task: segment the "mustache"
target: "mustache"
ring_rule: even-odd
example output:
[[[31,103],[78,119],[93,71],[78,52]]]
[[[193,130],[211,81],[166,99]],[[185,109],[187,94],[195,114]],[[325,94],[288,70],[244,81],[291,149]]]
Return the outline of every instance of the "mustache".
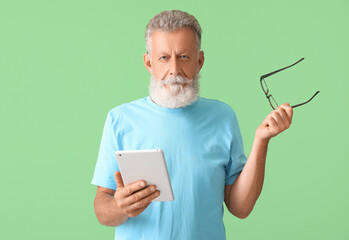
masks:
[[[186,77],[185,77],[179,75],[175,76],[172,76],[161,81],[160,80],[161,84],[173,84],[178,83],[182,84],[189,83],[193,81],[191,78],[191,80]]]

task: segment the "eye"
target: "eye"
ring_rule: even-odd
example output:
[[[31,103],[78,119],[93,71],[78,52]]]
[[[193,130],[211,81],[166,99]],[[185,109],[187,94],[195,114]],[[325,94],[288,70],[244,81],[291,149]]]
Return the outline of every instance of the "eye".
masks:
[[[160,60],[164,60],[166,57],[167,56],[162,56],[161,55]]]
[[[183,55],[180,57],[184,58],[188,58],[188,56],[187,55]]]

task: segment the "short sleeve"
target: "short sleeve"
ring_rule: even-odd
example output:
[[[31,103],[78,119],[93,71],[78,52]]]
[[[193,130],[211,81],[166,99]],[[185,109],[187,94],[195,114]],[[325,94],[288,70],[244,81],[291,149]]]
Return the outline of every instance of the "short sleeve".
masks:
[[[226,168],[225,186],[226,185],[231,185],[239,175],[244,167],[245,163],[246,163],[247,159],[244,153],[243,143],[241,134],[239,126],[235,112],[233,111],[232,124],[231,129],[232,127],[232,135],[233,135],[231,143],[230,152],[230,157],[229,162]]]
[[[111,189],[116,190],[116,183],[115,179],[114,172],[119,170],[115,155],[115,151],[117,150],[117,144],[115,134],[115,129],[114,125],[116,120],[114,119],[111,111],[109,111],[105,122],[101,140],[100,145],[99,151],[91,184]]]

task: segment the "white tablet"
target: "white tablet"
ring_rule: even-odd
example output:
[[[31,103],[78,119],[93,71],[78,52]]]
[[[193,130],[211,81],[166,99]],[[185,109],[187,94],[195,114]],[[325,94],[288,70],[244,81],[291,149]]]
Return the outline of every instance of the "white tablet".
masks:
[[[160,196],[151,201],[170,201],[174,200],[174,197],[163,151],[160,149],[152,149],[148,150],[129,150],[117,151],[115,152],[121,175],[125,186],[138,181],[142,180],[146,181],[146,185],[155,185],[156,189],[160,191]]]

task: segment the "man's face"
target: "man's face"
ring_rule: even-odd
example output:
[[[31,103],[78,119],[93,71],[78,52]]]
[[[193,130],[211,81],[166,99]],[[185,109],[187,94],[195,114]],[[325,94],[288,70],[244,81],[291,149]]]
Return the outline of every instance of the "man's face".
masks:
[[[151,63],[148,54],[144,54],[144,63],[151,76],[151,84],[150,89],[154,96],[159,96],[158,103],[168,107],[180,107],[181,105],[190,103],[190,99],[196,99],[191,94],[196,94],[194,87],[198,88],[194,82],[199,79],[199,72],[203,64],[204,58],[203,50],[198,57],[195,32],[190,29],[185,28],[170,32],[165,32],[157,31],[152,34],[151,41],[152,46],[151,59]],[[167,97],[167,99],[161,100],[161,98]]]

